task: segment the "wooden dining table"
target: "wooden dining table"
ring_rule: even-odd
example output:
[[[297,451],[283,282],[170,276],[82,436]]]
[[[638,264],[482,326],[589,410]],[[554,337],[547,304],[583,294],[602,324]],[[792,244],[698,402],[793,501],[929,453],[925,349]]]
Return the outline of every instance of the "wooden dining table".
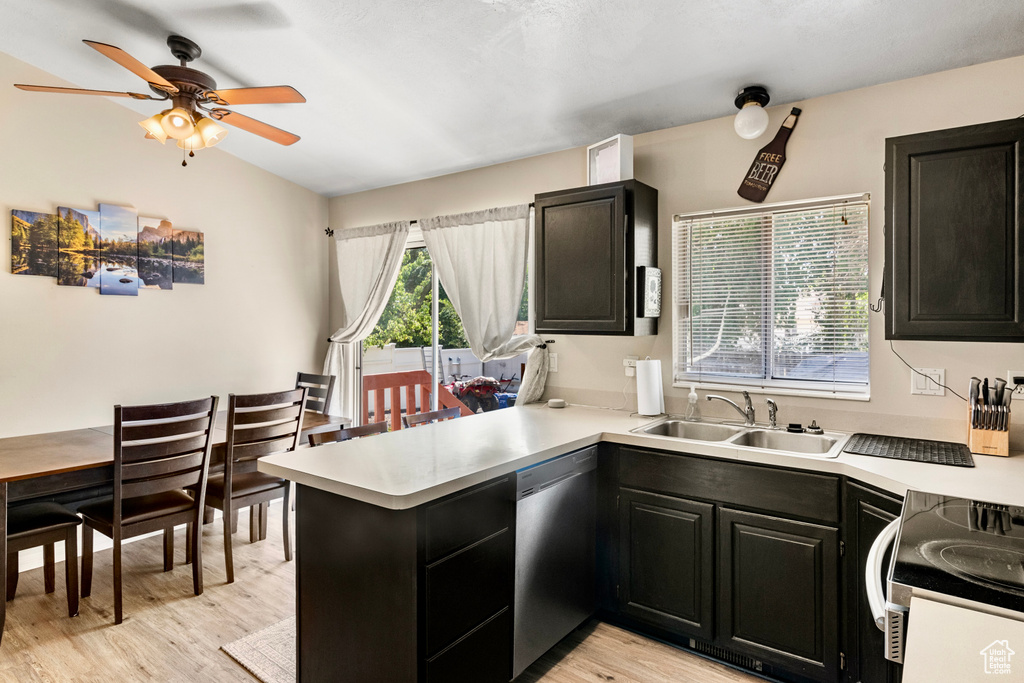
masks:
[[[13,437],[0,438],[0,529],[5,530],[0,536],[0,581],[7,575],[7,545],[6,536],[8,504],[33,499],[83,499],[110,494],[110,487],[113,481],[114,425]],[[305,444],[310,434],[337,430],[351,425],[350,419],[304,411],[301,442]],[[227,436],[227,411],[219,411],[215,422],[210,467],[211,472],[222,470]],[[2,638],[6,612],[6,599],[0,599],[0,640]],[[265,510],[260,525],[265,528]]]

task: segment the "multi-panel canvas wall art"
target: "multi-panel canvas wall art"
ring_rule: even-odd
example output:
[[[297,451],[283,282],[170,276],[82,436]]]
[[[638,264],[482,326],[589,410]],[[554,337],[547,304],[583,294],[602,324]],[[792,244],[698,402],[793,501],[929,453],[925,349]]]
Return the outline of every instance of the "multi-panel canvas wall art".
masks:
[[[140,217],[135,208],[101,203],[98,210],[59,207],[56,214],[17,210],[12,210],[11,245],[11,273],[21,275],[40,275],[54,277],[61,286],[95,287],[101,294],[137,296],[139,289],[173,289],[173,283],[205,284],[204,233],[199,231],[175,229],[170,220],[153,217]]]
[[[57,276],[57,258],[58,252],[57,241],[57,216],[49,214],[18,210],[12,210],[12,220],[11,265],[13,274],[28,275]]]
[[[59,207],[57,212],[59,253],[57,278],[59,285],[99,287],[100,281],[100,231],[100,211],[94,211],[64,207]]]
[[[174,229],[173,234],[173,282],[196,284],[204,284],[205,280],[204,243],[204,236],[202,232]]]
[[[165,219],[146,217],[138,217],[138,265],[141,282],[140,286],[146,288],[173,289],[172,251],[172,223]]]
[[[138,212],[133,208],[100,203],[101,234],[100,265],[100,293],[106,295],[120,295],[137,296],[139,287],[138,266]]]

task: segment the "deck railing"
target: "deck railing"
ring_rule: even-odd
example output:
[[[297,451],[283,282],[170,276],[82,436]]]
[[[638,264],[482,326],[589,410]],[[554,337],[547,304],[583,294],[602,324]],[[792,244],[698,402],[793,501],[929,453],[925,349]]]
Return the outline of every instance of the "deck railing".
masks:
[[[367,375],[363,377],[362,423],[368,425],[371,402],[370,394],[373,393],[373,409],[374,421],[383,421],[387,410],[386,394],[390,391],[390,421],[392,430],[402,429],[401,414],[411,415],[430,411],[430,398],[433,379],[430,373],[424,370],[409,371]],[[438,384],[438,408],[459,407],[462,416],[473,415],[472,411],[445,387]],[[417,397],[420,403],[417,408]]]

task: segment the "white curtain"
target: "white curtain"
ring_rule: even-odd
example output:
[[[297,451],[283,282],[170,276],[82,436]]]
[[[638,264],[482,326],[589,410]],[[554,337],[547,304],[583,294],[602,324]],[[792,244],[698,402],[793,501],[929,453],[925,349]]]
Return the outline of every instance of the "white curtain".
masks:
[[[526,275],[529,239],[529,206],[525,204],[458,215],[437,217],[420,221],[425,243],[444,289],[460,317],[473,353],[482,361],[513,357],[532,348],[521,384],[517,405],[539,400],[547,376],[547,356],[541,338],[535,335],[513,336]]]
[[[355,375],[359,350],[357,344],[371,333],[385,308],[399,273],[409,229],[409,222],[403,221],[336,232],[337,274],[337,293],[341,302],[341,324],[331,337],[322,373],[336,376],[334,397],[328,409],[329,414],[352,418],[354,422],[359,416],[355,415],[360,387],[352,379]]]

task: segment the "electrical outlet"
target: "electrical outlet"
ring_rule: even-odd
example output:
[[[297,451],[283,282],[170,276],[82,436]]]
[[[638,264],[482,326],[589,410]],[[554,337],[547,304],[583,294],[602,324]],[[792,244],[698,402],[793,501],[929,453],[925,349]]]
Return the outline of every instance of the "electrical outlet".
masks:
[[[911,394],[945,396],[945,389],[941,385],[945,384],[944,373],[944,369],[928,368],[915,368],[916,372],[911,372]]]
[[[558,353],[548,353],[549,367],[549,372],[556,373],[558,372]]]
[[[625,377],[631,377],[635,376],[636,372],[636,367],[638,359],[638,356],[627,356],[623,361],[623,365],[625,369]]]
[[[1013,387],[1016,383],[1016,387],[1014,390],[1014,395],[1019,396],[1024,396],[1024,370],[1007,370],[1007,382],[1009,387]]]

